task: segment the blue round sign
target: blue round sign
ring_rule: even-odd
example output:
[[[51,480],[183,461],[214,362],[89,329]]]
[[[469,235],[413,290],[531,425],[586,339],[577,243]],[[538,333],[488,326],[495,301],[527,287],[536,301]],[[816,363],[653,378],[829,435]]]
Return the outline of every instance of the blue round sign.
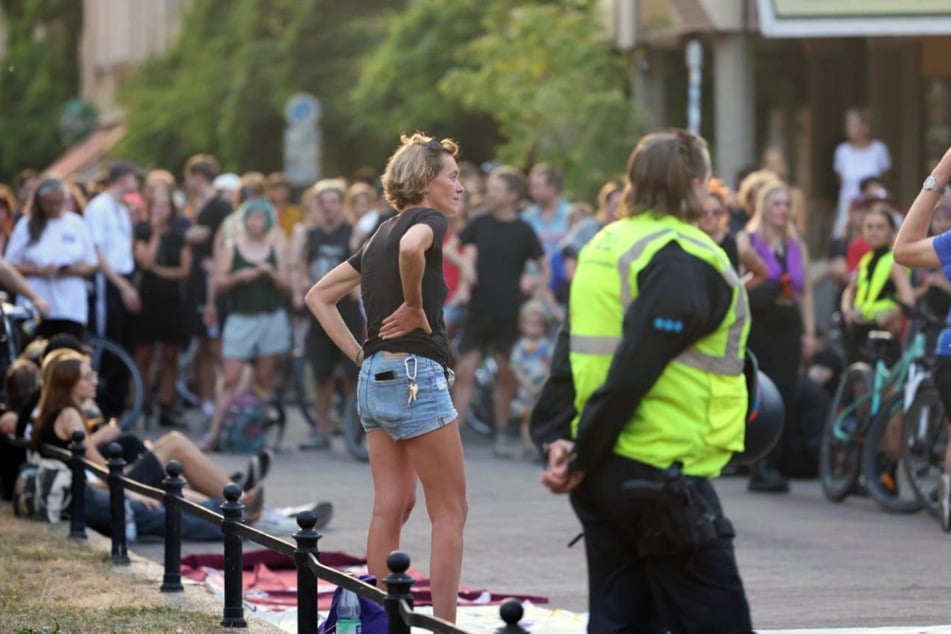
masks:
[[[320,118],[321,112],[320,101],[312,95],[305,93],[297,93],[289,98],[285,106],[285,116],[286,120],[289,125],[296,125],[310,123]]]

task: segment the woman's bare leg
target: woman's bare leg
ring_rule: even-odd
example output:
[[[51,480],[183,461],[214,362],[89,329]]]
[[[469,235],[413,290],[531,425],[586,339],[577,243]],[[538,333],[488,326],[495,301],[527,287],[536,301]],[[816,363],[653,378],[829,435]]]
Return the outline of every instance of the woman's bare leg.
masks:
[[[386,589],[382,581],[389,573],[385,560],[391,552],[399,548],[401,528],[409,518],[415,504],[416,488],[416,475],[409,463],[404,446],[393,440],[384,430],[375,430],[367,434],[369,458],[374,487],[374,501],[367,541],[367,557],[369,573],[377,578],[378,587]]]
[[[438,617],[455,623],[463,550],[463,532],[468,510],[466,495],[466,484],[463,451],[458,424],[454,422],[437,430],[403,442],[410,464],[422,482],[428,512],[432,526],[430,569],[431,586],[434,614]]]
[[[178,375],[178,363],[179,349],[178,345],[164,342],[163,346],[162,365],[159,377],[159,405],[172,406],[175,401],[175,386]]]
[[[230,478],[210,459],[203,452],[196,444],[182,434],[175,430],[166,434],[153,444],[152,451],[163,467],[171,460],[176,460],[180,462],[183,468],[183,476],[191,487],[200,493],[209,497],[222,498],[225,486],[231,482]]]

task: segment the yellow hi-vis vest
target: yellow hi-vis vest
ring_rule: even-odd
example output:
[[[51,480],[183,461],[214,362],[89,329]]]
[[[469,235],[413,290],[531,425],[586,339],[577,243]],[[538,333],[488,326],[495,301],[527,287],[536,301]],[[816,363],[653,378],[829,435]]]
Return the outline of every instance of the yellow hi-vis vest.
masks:
[[[889,280],[894,263],[893,252],[889,251],[879,258],[873,271],[869,271],[869,266],[875,254],[871,252],[867,253],[860,259],[856,281],[856,290],[852,306],[864,321],[876,322],[885,313],[895,308],[897,305],[893,300],[879,297]]]
[[[613,453],[663,469],[680,460],[689,476],[716,477],[734,452],[743,451],[748,396],[743,372],[746,341],[749,329],[749,309],[746,291],[723,251],[701,230],[670,216],[657,217],[647,212],[609,224],[581,251],[570,291],[571,365],[576,395],[575,403],[578,413],[572,424],[572,436],[576,436],[581,413],[591,394],[605,382],[615,349],[622,338],[624,313],[638,295],[638,276],[661,248],[674,241],[687,253],[716,268],[733,290],[731,305],[721,325],[669,363],[635,409],[615,444]]]

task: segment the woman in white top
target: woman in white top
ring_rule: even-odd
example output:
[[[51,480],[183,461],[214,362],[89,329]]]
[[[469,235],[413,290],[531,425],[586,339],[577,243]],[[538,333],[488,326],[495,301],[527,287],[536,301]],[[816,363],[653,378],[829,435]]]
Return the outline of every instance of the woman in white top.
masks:
[[[98,269],[98,261],[90,232],[83,217],[64,209],[64,201],[68,190],[59,178],[46,178],[37,187],[32,198],[28,215],[20,219],[14,229],[7,248],[6,258],[25,278],[36,294],[51,305],[48,316],[41,322],[37,330],[37,336],[47,337],[64,332],[82,339],[88,319],[88,293],[85,279]],[[28,299],[20,297],[21,304]]]
[[[833,166],[840,184],[840,189],[833,238],[844,238],[851,202],[859,193],[859,183],[864,179],[870,177],[883,178],[891,167],[891,158],[887,147],[882,141],[872,138],[871,129],[871,113],[865,108],[849,108],[845,115],[845,132],[848,139],[836,148]]]

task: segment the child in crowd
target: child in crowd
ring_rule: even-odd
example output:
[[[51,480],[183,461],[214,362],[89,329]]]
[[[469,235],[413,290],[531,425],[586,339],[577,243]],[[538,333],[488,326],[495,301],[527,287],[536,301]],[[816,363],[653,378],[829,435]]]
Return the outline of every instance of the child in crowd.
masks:
[[[548,314],[542,304],[535,299],[524,304],[520,310],[519,323],[520,337],[513,348],[511,356],[511,366],[517,380],[517,392],[513,408],[519,422],[519,433],[522,444],[522,456],[529,459],[535,459],[539,457],[530,437],[529,424],[531,414],[542,387],[548,376],[548,372],[554,344],[548,335]]]

